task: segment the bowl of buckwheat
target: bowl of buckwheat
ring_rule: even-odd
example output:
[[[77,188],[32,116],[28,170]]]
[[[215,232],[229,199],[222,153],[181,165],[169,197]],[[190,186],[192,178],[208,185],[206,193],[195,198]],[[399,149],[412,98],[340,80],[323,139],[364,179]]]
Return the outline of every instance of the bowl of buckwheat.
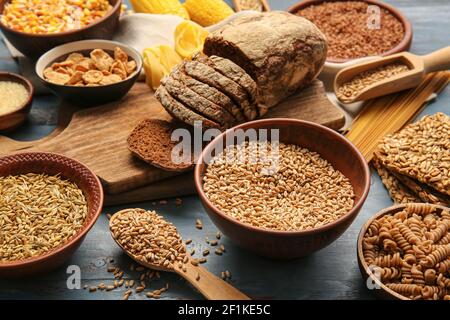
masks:
[[[143,64],[141,56],[135,49],[117,42],[106,40],[85,40],[70,43],[59,46],[46,53],[37,61],[35,70],[42,83],[59,97],[79,106],[93,106],[121,99],[131,88],[138,78]]]
[[[111,39],[118,27],[122,4],[122,0],[80,0],[76,1],[68,0],[0,0],[0,28],[5,38],[19,51],[24,55],[31,58],[37,58],[49,50],[62,44],[85,39]]]
[[[359,212],[368,194],[370,182],[370,171],[367,163],[353,144],[340,134],[323,126],[311,122],[289,119],[265,119],[246,123],[230,129],[215,138],[203,151],[196,165],[195,172],[195,185],[206,212],[219,229],[235,243],[245,249],[266,257],[287,259],[308,255],[327,246],[337,239],[347,229]]]

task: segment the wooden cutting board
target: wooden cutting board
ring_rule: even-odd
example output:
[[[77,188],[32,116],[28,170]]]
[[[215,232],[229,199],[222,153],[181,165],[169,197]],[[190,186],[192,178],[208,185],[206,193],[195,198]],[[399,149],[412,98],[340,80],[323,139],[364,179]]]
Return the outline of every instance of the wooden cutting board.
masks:
[[[171,119],[144,83],[137,83],[126,97],[120,101],[98,107],[86,109],[79,109],[66,105],[61,106],[61,118],[60,125],[50,136],[40,140],[29,142],[19,142],[0,136],[0,154],[24,151],[33,151],[56,152],[76,159],[87,165],[100,177],[108,194],[117,194],[122,193],[125,199],[132,198],[137,201],[143,197],[147,200],[151,198],[160,198],[158,192],[159,188],[164,197],[170,196],[170,185],[179,186],[180,192],[173,192],[173,196],[181,195],[192,189],[192,184],[183,183],[179,181],[175,185],[168,180],[161,181],[179,173],[167,172],[151,166],[135,157],[129,152],[126,142],[128,135],[141,120],[148,118]],[[322,83],[318,80],[287,100],[274,109],[270,110],[266,117],[287,117],[312,121],[322,124],[334,129],[338,129],[344,124],[344,115],[327,99]],[[148,185],[160,181],[159,185]],[[141,192],[137,188],[144,186]],[[122,202],[126,200],[116,200]]]

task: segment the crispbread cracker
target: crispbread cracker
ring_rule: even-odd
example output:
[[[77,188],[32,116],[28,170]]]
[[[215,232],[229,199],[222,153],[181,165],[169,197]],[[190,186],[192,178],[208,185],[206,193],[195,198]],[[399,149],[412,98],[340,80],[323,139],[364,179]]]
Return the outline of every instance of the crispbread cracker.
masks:
[[[419,121],[409,125],[397,133],[385,137],[378,146],[375,155],[387,169],[398,174],[404,175],[430,186],[443,194],[450,195],[450,118],[441,112],[433,115],[424,117]]]
[[[423,184],[409,177],[395,173],[391,173],[393,176],[422,200],[421,202],[429,203],[439,205],[447,206],[450,204],[449,197],[442,194],[438,192],[430,187]]]
[[[388,191],[390,196],[394,202],[399,203],[407,203],[412,202],[410,203],[422,202],[421,199],[405,186],[394,176],[385,168],[381,164],[378,159],[375,158],[372,162],[373,165],[377,171],[384,185]]]

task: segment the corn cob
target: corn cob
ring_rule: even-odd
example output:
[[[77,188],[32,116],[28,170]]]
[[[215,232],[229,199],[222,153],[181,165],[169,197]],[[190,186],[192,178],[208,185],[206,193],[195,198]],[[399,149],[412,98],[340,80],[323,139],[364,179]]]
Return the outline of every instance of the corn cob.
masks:
[[[189,19],[189,15],[187,11],[179,1],[180,0],[129,0],[132,6],[134,11],[138,13],[166,14],[172,14],[177,15],[185,19]]]
[[[234,12],[230,6],[222,0],[185,0],[184,6],[187,10],[192,20],[203,26],[209,26],[217,23],[223,20],[234,13]]]

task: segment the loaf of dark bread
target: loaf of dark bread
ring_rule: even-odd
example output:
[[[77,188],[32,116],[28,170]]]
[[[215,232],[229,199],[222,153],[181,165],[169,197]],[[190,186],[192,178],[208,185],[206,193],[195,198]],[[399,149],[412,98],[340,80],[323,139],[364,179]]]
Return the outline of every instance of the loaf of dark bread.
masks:
[[[302,87],[314,80],[320,71],[326,59],[327,49],[326,38],[314,24],[304,18],[284,12],[273,11],[269,12],[249,14],[238,18],[209,35],[206,39],[203,52],[209,56],[217,56],[229,59],[245,70],[256,82],[260,91],[260,102],[270,108]]]

